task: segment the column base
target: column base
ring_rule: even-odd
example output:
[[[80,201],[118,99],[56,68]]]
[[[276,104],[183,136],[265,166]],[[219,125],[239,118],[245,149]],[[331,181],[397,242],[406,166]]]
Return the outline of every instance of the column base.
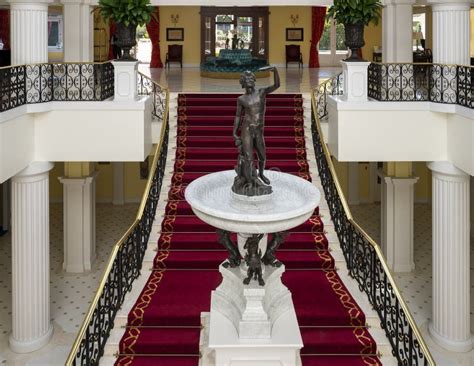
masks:
[[[34,340],[25,342],[14,339],[12,333],[9,338],[9,342],[10,348],[13,352],[22,354],[27,353],[33,352],[40,349],[49,343],[49,342],[52,337],[54,330],[51,323],[49,330],[45,334],[38,338]]]
[[[435,342],[440,346],[447,350],[455,352],[468,352],[472,350],[473,346],[473,341],[472,337],[464,341],[453,341],[446,338],[439,334],[434,328],[431,321],[428,326],[429,333]]]

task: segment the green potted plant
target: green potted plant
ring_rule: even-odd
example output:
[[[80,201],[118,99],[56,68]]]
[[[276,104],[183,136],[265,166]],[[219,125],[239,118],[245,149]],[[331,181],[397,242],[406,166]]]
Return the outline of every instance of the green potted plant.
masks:
[[[150,0],[99,0],[98,7],[93,11],[98,11],[105,20],[112,20],[116,22],[117,38],[116,44],[123,50],[122,57],[119,59],[125,61],[130,60],[134,60],[134,58],[130,56],[130,49],[136,45],[136,32],[137,26],[141,26],[150,22],[152,15],[154,11],[154,7],[150,4]]]
[[[327,15],[328,18],[333,18],[336,22],[344,25],[345,29],[345,45],[351,49],[351,56],[345,61],[364,61],[358,57],[358,50],[365,45],[364,38],[364,27],[371,22],[378,25],[378,21],[381,15],[382,5],[379,0],[334,0],[334,4],[329,9]]]

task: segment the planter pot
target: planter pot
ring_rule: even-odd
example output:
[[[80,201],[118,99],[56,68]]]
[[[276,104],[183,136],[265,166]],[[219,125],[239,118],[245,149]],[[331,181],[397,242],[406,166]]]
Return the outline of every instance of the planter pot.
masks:
[[[127,26],[122,23],[116,23],[116,33],[117,39],[116,44],[120,47],[122,51],[122,55],[119,61],[134,61],[137,60],[130,56],[130,49],[136,45],[136,30],[137,26],[131,24]]]
[[[360,48],[361,48],[365,45],[364,38],[364,24],[345,24],[345,45],[351,49],[351,56],[344,61],[365,61],[361,58],[360,58],[358,53]]]

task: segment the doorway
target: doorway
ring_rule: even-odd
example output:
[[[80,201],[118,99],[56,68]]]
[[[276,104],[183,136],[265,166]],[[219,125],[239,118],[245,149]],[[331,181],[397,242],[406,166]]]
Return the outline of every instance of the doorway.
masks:
[[[269,12],[268,7],[201,7],[201,62],[205,62],[207,57],[212,56],[218,56],[220,51],[227,48],[237,48],[250,50],[254,58],[268,59],[268,24]],[[238,40],[237,44],[234,39]]]

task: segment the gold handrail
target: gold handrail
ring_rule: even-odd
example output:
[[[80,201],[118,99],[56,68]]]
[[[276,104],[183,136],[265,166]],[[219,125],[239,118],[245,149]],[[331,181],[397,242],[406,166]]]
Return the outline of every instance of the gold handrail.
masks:
[[[424,355],[429,365],[434,366],[436,365],[428,348],[400,291],[396,283],[386,262],[386,260],[379,246],[371,236],[367,234],[365,230],[355,221],[344,194],[331,158],[331,155],[327,146],[324,142],[320,121],[317,111],[316,99],[315,95],[318,89],[314,88],[312,95],[312,104],[316,127],[321,140],[321,143],[326,160],[338,193],[340,199],[346,215],[349,221],[355,228],[367,241],[374,249],[376,254],[382,265],[384,271],[392,288],[409,323]]]
[[[71,64],[81,65],[82,64],[96,64],[100,65],[104,64],[109,63],[112,61],[110,60],[106,61],[98,62],[85,61],[75,62],[71,61],[67,61],[41,62],[25,64],[18,64],[0,67],[0,70],[10,68],[25,66],[49,65]]]
[[[474,66],[473,65],[455,64],[448,64],[429,62],[375,62],[371,61],[370,63],[380,65],[416,65],[414,66],[421,65],[435,65],[439,66],[456,67],[463,67],[474,68]]]
[[[148,79],[165,93],[166,103],[163,115],[160,139],[155,151],[152,165],[138,211],[136,218],[132,224],[125,233],[115,244],[111,253],[106,267],[103,273],[102,278],[90,306],[88,311],[69,354],[65,364],[67,366],[72,366],[95,310],[98,304],[108,278],[113,266],[119,250],[136,227],[142,218],[145,206],[148,199],[153,181],[164,140],[166,127],[168,123],[169,107],[169,89],[161,86],[150,78],[142,74],[142,76]]]

